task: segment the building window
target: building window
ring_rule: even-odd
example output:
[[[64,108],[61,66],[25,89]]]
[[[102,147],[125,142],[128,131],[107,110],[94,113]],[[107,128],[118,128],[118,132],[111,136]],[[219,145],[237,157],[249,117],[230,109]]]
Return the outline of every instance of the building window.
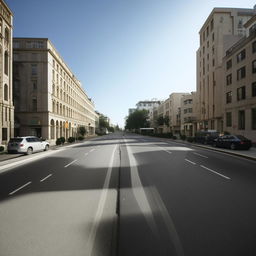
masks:
[[[246,95],[245,96],[246,93],[245,86],[238,88],[237,91],[237,99],[238,101],[241,100],[245,99]]]
[[[36,76],[37,74],[37,64],[31,64],[31,74],[32,76]]]
[[[2,140],[5,141],[7,140],[7,128],[2,128]]]
[[[227,112],[226,115],[226,127],[231,127],[232,125],[232,112]]]
[[[256,61],[255,59],[252,63],[252,73],[256,73]]]
[[[4,58],[4,72],[7,76],[8,74],[8,66],[9,62],[8,57],[8,53],[9,52],[5,51]]]
[[[4,100],[7,101],[8,101],[8,86],[6,83],[4,86]]]
[[[209,35],[209,27],[207,27],[206,32],[208,38]]]
[[[214,41],[215,37],[214,38],[214,33],[212,33],[212,41]]]
[[[231,68],[232,66],[232,59],[231,59],[227,61],[226,64],[226,68],[227,70]]]
[[[232,102],[232,91],[228,92],[226,94],[226,102],[227,104]]]
[[[246,74],[246,71],[245,66],[243,67],[238,70],[237,71],[237,80],[239,80],[243,78],[245,78]]]
[[[226,85],[228,85],[232,84],[232,74],[230,74],[226,76]]]
[[[37,98],[33,98],[32,101],[32,111],[35,111],[36,113],[37,109]]]
[[[252,129],[255,130],[256,130],[256,108],[252,108],[251,110],[251,114],[252,120],[251,121],[252,125]]]
[[[237,56],[237,63],[238,63],[243,60],[244,60],[246,56],[246,52],[245,49],[241,51]]]
[[[13,41],[13,48],[20,48],[20,42],[18,41]]]
[[[238,129],[240,130],[244,130],[245,128],[245,112],[244,110],[240,110],[239,112],[238,110]]]
[[[5,39],[8,44],[9,42],[9,32],[7,28],[5,28]]]
[[[252,44],[252,53],[255,53],[256,51],[256,42],[255,40]]]
[[[252,97],[255,97],[256,95],[256,82],[252,83]]]
[[[212,19],[210,24],[211,32],[213,30],[214,26],[214,20]]]
[[[212,59],[212,64],[214,68],[215,65],[215,59]]]
[[[37,82],[38,81],[34,80],[32,82],[32,87],[35,92],[37,89]]]

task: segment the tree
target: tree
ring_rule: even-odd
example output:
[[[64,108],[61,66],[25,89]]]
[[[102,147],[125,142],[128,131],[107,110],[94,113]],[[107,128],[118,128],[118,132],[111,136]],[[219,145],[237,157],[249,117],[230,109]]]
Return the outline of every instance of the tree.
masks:
[[[170,122],[169,116],[166,115],[164,118],[164,120],[163,120],[165,125],[168,126],[169,126],[169,120]]]
[[[149,127],[149,123],[148,119],[149,119],[148,115],[148,111],[146,110],[136,110],[136,111],[132,113],[128,116],[126,120],[126,124],[125,128],[130,130],[132,129],[136,129]]]
[[[164,125],[164,117],[163,116],[159,116],[157,119],[157,124],[160,126]]]
[[[84,126],[80,126],[78,129],[78,133],[82,136],[84,136],[87,132],[85,127]]]
[[[100,130],[102,128],[109,128],[109,124],[106,120],[106,118],[102,115],[100,115],[99,118],[99,126]]]

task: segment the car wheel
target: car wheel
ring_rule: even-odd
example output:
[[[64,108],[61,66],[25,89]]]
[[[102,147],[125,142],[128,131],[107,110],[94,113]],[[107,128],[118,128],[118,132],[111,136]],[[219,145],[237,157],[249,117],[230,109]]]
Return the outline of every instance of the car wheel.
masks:
[[[230,145],[230,149],[235,150],[236,149],[236,145],[233,143]]]
[[[44,151],[48,151],[49,149],[49,145],[46,145]]]
[[[27,153],[25,154],[29,155],[33,153],[33,150],[30,146],[27,150]]]

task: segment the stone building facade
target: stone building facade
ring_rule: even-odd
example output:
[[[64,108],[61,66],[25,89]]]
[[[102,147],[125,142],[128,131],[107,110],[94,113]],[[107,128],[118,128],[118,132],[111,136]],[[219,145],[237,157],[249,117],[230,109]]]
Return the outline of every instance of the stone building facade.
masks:
[[[197,85],[199,118],[198,123],[198,130],[205,129],[214,129],[223,132],[223,103],[221,95],[223,94],[223,76],[222,63],[226,50],[239,40],[245,35],[246,31],[243,25],[254,15],[254,9],[224,8],[214,8],[202,27],[199,33],[200,37],[200,46],[197,52]]]
[[[14,135],[14,108],[13,103],[12,80],[12,36],[13,26],[12,28],[13,20],[13,15],[11,11],[5,3],[4,1],[0,0],[0,144],[7,144],[9,138]]]
[[[80,126],[84,126],[87,130],[87,134],[93,135],[95,132],[95,123],[96,115],[93,102],[87,95],[81,84],[69,68],[48,38],[13,38],[14,58],[14,94],[15,116],[15,136],[33,135],[47,139],[52,143],[59,137],[68,137],[78,135],[78,130]]]
[[[241,134],[255,142],[256,142],[256,16],[253,16],[245,25],[247,32],[245,37],[244,37],[230,48],[226,53],[226,55],[223,60],[223,76],[224,90],[223,94],[224,116],[224,130],[229,132],[232,134]]]
[[[180,106],[181,110],[181,134],[188,136],[194,136],[194,135],[196,131],[196,127],[195,123],[196,119],[196,92],[191,92],[191,94],[184,95],[181,99],[181,104],[180,102],[181,108]]]

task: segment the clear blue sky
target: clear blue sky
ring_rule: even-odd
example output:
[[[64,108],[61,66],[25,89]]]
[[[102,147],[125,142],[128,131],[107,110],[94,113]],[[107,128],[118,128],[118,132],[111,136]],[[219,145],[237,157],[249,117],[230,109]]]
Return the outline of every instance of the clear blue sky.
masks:
[[[214,7],[232,7],[253,8],[255,2],[251,0],[182,0],[176,1],[168,0],[44,0],[5,0],[14,14],[14,37],[46,37],[50,39],[73,72],[82,83],[86,92],[93,100],[97,110],[110,117],[113,124],[123,125],[125,117],[128,113],[128,108],[132,108],[140,100],[155,98],[166,99],[171,92],[190,92],[196,89],[196,51],[199,46],[199,40],[198,33],[204,21]]]

